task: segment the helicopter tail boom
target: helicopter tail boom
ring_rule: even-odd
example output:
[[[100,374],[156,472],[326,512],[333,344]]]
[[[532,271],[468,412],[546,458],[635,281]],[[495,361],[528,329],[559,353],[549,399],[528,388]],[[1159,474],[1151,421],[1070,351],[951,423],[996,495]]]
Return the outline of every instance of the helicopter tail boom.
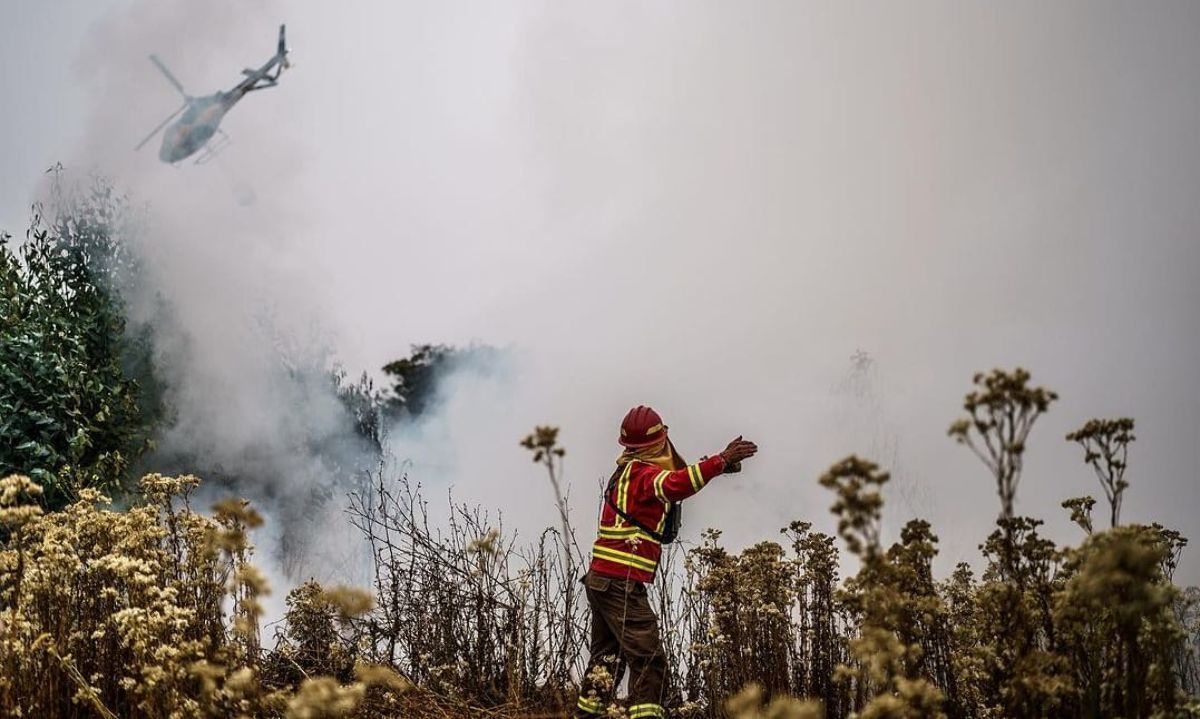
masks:
[[[252,91],[275,86],[283,70],[291,66],[288,60],[288,49],[286,44],[285,25],[280,25],[279,35],[276,54],[269,59],[263,66],[257,69],[249,68],[244,69],[242,73],[245,79],[228,94],[239,96]]]

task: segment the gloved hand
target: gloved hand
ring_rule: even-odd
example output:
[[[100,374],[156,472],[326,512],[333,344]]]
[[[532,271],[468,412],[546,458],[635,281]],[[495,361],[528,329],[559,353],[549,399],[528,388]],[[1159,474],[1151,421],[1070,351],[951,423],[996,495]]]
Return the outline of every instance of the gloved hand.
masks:
[[[757,446],[752,442],[743,440],[740,434],[736,439],[732,440],[724,450],[719,454],[725,460],[725,473],[734,473],[740,471],[742,461],[755,455],[757,451]]]

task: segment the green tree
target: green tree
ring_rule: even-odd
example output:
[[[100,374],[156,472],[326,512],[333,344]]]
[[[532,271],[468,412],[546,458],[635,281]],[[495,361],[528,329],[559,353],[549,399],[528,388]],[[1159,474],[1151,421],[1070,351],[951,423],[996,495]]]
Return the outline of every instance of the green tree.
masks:
[[[391,381],[391,386],[385,390],[383,397],[383,408],[385,416],[394,422],[415,419],[430,409],[437,396],[440,383],[447,374],[468,364],[484,373],[497,365],[499,358],[497,349],[484,345],[473,345],[463,348],[439,344],[412,345],[410,356],[389,362],[382,369]]]
[[[447,345],[424,344],[413,346],[408,357],[395,360],[383,366],[383,370],[392,383],[386,398],[385,410],[393,418],[403,417],[412,419],[422,414],[429,406],[435,395],[438,380],[442,372],[452,364],[459,351]]]
[[[68,198],[56,192],[55,217],[49,221],[37,206],[24,243],[13,247],[10,235],[0,233],[0,474],[26,473],[43,487],[46,506],[58,508],[73,500],[81,487],[118,488],[134,460],[148,448],[156,412],[146,402],[140,384],[126,371],[137,348],[145,353],[146,347],[126,340],[124,306],[115,288],[115,279],[132,262],[119,239],[119,227],[128,203],[106,182],[97,179],[88,192]]]

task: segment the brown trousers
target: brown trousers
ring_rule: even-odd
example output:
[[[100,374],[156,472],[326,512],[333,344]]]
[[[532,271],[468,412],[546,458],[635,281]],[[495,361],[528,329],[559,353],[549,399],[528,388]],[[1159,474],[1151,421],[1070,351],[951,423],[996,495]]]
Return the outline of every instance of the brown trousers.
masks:
[[[667,667],[666,657],[662,649],[657,618],[650,605],[645,586],[639,582],[608,577],[589,572],[584,578],[586,594],[592,613],[590,655],[587,671],[580,688],[580,697],[576,717],[597,717],[612,699],[626,667],[630,669],[629,700],[629,717],[662,717]],[[593,672],[598,666],[606,669],[611,677],[611,686],[603,687],[594,679]]]

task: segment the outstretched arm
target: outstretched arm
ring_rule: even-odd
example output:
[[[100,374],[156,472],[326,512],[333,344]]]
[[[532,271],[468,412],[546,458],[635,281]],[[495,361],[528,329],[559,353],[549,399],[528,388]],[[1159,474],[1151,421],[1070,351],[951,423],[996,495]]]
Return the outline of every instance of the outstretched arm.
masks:
[[[683,500],[698,492],[714,477],[724,472],[739,469],[741,462],[753,456],[757,451],[757,446],[752,442],[746,441],[740,436],[728,444],[720,454],[706,458],[681,470],[659,472],[653,480],[653,487],[656,497],[665,502],[674,502]]]

